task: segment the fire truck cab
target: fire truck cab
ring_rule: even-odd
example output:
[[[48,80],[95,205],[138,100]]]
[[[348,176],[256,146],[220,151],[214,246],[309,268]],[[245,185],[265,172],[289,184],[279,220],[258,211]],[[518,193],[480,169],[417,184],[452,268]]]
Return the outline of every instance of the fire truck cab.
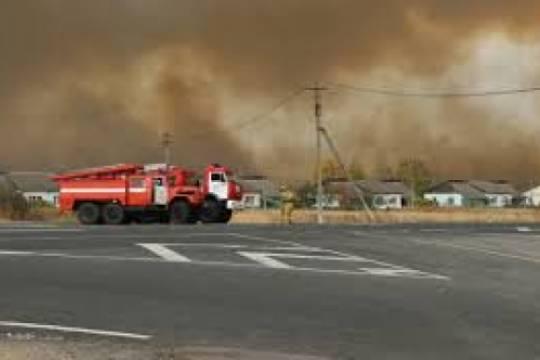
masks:
[[[215,164],[207,166],[203,173],[202,179],[198,179],[194,172],[175,166],[160,164],[143,165],[133,164],[123,164],[99,168],[89,169],[59,175],[52,177],[59,184],[60,194],[59,203],[62,212],[75,212],[81,224],[120,224],[132,221],[146,221],[154,218],[161,222],[184,223],[227,223],[231,218],[233,209],[237,208],[241,199],[241,188],[235,180],[233,174],[228,168]]]

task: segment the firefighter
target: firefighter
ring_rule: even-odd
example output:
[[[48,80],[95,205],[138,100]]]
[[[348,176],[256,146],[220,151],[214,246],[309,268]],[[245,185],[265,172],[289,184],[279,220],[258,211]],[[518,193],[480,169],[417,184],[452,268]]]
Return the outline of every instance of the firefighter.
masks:
[[[292,215],[294,210],[295,200],[295,195],[292,190],[287,187],[286,185],[282,185],[280,188],[281,206],[280,210],[281,216],[280,220],[281,224],[292,224]]]

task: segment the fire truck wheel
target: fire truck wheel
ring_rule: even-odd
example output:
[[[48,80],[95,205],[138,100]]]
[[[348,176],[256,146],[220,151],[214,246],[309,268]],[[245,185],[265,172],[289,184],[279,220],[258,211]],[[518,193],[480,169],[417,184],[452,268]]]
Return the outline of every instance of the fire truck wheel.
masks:
[[[100,211],[99,206],[93,203],[86,202],[80,205],[77,210],[77,216],[80,223],[86,225],[91,225],[99,223],[100,219]]]
[[[182,200],[178,200],[173,203],[170,207],[169,218],[170,216],[170,222],[176,224],[183,224],[190,223],[190,219],[193,217],[191,205],[187,202]]]
[[[226,209],[222,214],[222,218],[220,222],[223,223],[228,223],[230,220],[232,216],[232,210],[228,209]]]
[[[219,202],[213,199],[206,199],[203,203],[200,209],[199,215],[200,219],[203,223],[215,223],[219,222],[222,218],[223,211],[222,207]]]
[[[111,225],[119,225],[124,223],[125,219],[125,212],[122,206],[114,203],[109,203],[104,206],[102,210],[102,215],[105,223]]]

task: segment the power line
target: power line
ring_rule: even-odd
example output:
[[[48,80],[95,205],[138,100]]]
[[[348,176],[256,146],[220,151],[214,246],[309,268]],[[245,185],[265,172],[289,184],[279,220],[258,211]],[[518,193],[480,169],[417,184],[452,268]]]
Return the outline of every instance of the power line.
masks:
[[[256,124],[266,119],[275,112],[294,99],[304,92],[304,89],[297,89],[286,96],[279,101],[274,105],[268,109],[252,117],[247,120],[240,123],[235,124],[230,127],[225,128],[216,130],[214,129],[210,129],[193,134],[189,135],[192,137],[201,137],[205,136],[210,133],[226,133],[232,131],[230,130],[238,131]]]
[[[333,83],[332,86],[338,88],[354,92],[365,93],[388,96],[409,97],[432,98],[449,98],[472,97],[484,97],[497,96],[512,95],[526,93],[531,93],[540,92],[540,86],[528,87],[520,88],[500,89],[477,91],[411,91],[399,89],[354,86],[340,83]]]

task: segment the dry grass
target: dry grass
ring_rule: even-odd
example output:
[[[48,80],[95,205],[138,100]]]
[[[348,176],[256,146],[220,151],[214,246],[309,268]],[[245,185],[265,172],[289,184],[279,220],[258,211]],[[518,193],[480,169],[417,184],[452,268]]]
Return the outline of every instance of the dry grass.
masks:
[[[375,211],[376,222],[392,224],[399,223],[535,223],[540,222],[540,209],[485,209],[480,208],[474,209],[411,209],[380,211]],[[264,224],[279,223],[280,219],[279,211],[275,210],[266,211],[260,210],[247,210],[236,213],[233,219],[233,223],[260,223]],[[362,211],[325,211],[324,218],[326,223],[335,224],[362,224],[370,222],[366,212]],[[316,223],[316,210],[296,210],[293,215],[293,223]]]
[[[411,209],[380,211],[375,211],[376,223],[388,224],[411,223],[540,223],[540,209],[525,208],[491,209],[480,208],[472,209],[451,209],[430,208],[426,209]],[[279,210],[246,210],[237,212],[233,217],[232,223],[241,224],[276,224],[280,222],[280,215]],[[336,224],[366,224],[370,222],[365,211],[349,211],[333,210],[324,212],[325,223]],[[24,220],[50,222],[60,224],[77,222],[72,215],[60,215],[57,209],[44,207],[32,209]],[[293,223],[315,223],[317,218],[315,210],[298,209],[293,212]],[[10,222],[9,216],[0,212],[0,223]]]

